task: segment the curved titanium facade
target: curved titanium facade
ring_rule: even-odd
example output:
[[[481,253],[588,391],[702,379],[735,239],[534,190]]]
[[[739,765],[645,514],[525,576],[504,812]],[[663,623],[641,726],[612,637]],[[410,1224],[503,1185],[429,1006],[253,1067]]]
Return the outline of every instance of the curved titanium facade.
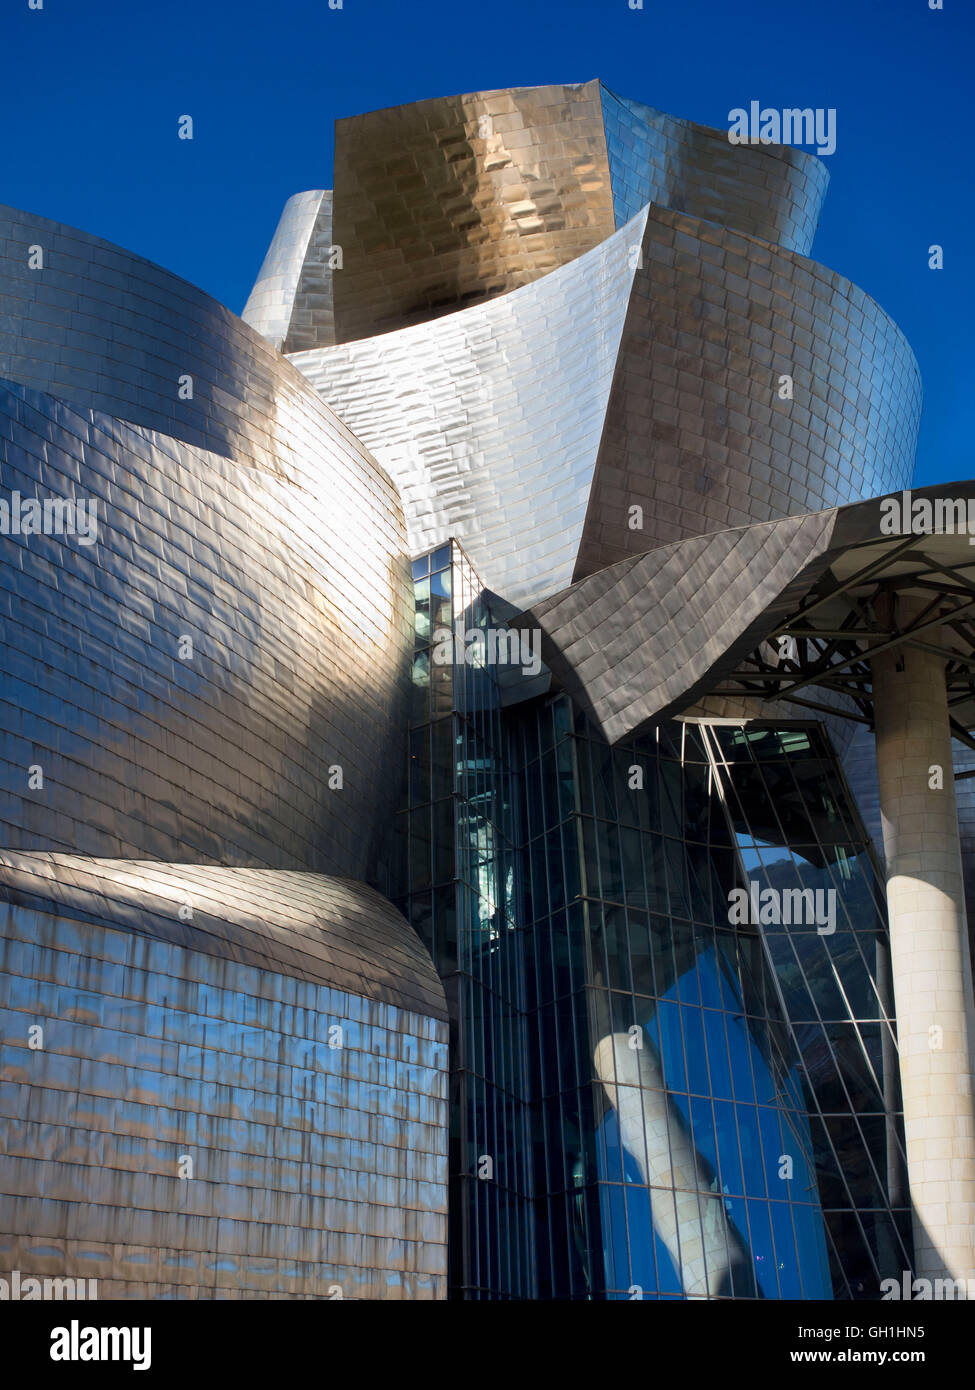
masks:
[[[271,456],[266,469],[246,468],[219,455],[11,385],[0,394],[0,457],[5,485],[25,496],[86,496],[97,500],[98,540],[87,546],[68,536],[0,537],[0,578],[9,599],[1,620],[7,660],[2,694],[8,735],[0,764],[2,843],[9,848],[78,850],[93,854],[311,868],[361,877],[370,872],[386,809],[397,793],[387,777],[406,672],[408,634],[407,575],[394,489],[362,449],[335,432],[318,491],[282,479]],[[29,786],[30,767],[42,768],[43,786]]]
[[[415,554],[454,537],[461,541],[487,584],[513,603],[524,605],[573,575],[643,227],[643,216],[555,274],[501,298],[436,321],[352,343],[296,354],[293,362],[395,478],[407,516],[410,546]]]
[[[335,127],[334,194],[300,193],[288,202],[244,316],[280,347],[279,324],[288,317],[288,292],[294,309],[284,352],[355,340],[447,314],[535,281],[590,250],[652,202],[808,254],[828,181],[825,164],[808,153],[785,146],[732,146],[723,133],[618,97],[597,80],[582,84],[511,89],[432,99],[340,120]],[[332,274],[320,255],[325,235],[342,249],[341,272]],[[309,240],[308,215],[314,199],[323,198],[315,235]],[[293,266],[308,248],[299,282]]]
[[[56,223],[5,212],[0,280],[6,313],[0,326],[0,629],[4,658],[0,690],[0,997],[2,1001],[0,1259],[3,1269],[99,1280],[100,1297],[268,1297],[443,1298],[445,1290],[446,1023],[443,991],[411,928],[379,893],[356,880],[382,877],[397,780],[390,775],[405,716],[412,604],[404,520],[394,483],[295,370],[254,331],[199,291],[145,261]]]
[[[593,248],[614,230],[614,215],[598,82],[513,89],[429,100],[337,121],[335,129],[334,192],[334,241],[344,249],[343,270],[333,278],[336,341],[345,342],[439,316],[529,283]]]
[[[442,988],[411,927],[379,895],[359,885],[315,875],[0,853],[0,1124],[5,1138],[0,1166],[0,1266],[97,1282],[103,1298],[281,1298],[425,1299],[444,1296],[447,1029]]]
[[[402,512],[393,482],[295,370],[255,332],[200,291],[142,259],[56,223],[4,209],[0,283],[6,311],[0,326],[0,374],[12,382],[3,396],[0,460],[5,486],[26,496],[94,497],[101,515],[97,542],[89,547],[45,535],[0,537],[0,569],[7,592],[24,596],[4,613],[4,642],[13,653],[8,723],[15,745],[0,765],[0,787],[10,795],[3,844],[19,848],[78,848],[93,853],[316,868],[358,877],[371,872],[376,840],[396,793],[385,772],[397,735],[408,666],[410,593]],[[25,770],[35,763],[50,769],[40,802],[32,804]],[[37,659],[46,643],[54,672]]]
[[[535,607],[516,621],[542,629],[544,661],[611,743],[639,732],[653,720],[686,709],[709,690],[715,669],[752,650],[774,629],[776,616],[788,614],[802,589],[796,587],[797,577],[816,573],[833,535],[836,511],[829,511],[686,540],[609,566]]]
[[[329,409],[310,392],[300,375],[256,332],[207,294],[163,269],[106,242],[50,220],[0,206],[0,285],[6,310],[0,324],[0,377],[226,455],[244,466],[268,469],[282,478],[316,487],[323,466],[344,464],[347,451],[365,454]],[[360,468],[372,476],[376,471],[374,461],[364,458]]]
[[[837,506],[910,485],[921,409],[920,379],[914,356],[898,327],[862,290],[824,267],[751,238],[656,207],[649,210],[641,267],[635,275],[592,485],[576,579],[634,553],[686,536]],[[781,377],[791,377],[792,399],[779,399]],[[640,526],[630,524],[632,507],[641,507]]]
[[[936,1227],[944,1178],[917,1122],[963,1123],[971,1098],[925,1112],[942,1095],[921,1051],[908,895],[884,924],[880,888],[827,729],[838,714],[871,723],[870,663],[911,637],[946,688],[937,746],[975,721],[970,584],[951,574],[954,538],[885,538],[867,496],[909,486],[920,406],[917,366],[898,328],[862,291],[808,258],[827,182],[824,164],[799,150],[747,145],[625,99],[595,81],[425,101],[337,123],[334,188],[289,199],[242,320],[155,266],[58,224],[0,209],[0,462],[4,506],[98,503],[97,536],[8,527],[0,540],[0,622],[7,659],[0,706],[1,1259],[103,1281],[103,1294],[442,1297],[445,1283],[444,1185],[450,1172],[450,1285],[468,1298],[866,1297],[912,1261],[905,1155]],[[889,597],[916,562],[929,606],[906,634]],[[910,789],[897,768],[884,819],[919,842]],[[827,627],[797,632],[802,657],[775,649],[809,595]],[[732,899],[769,892],[798,916],[734,916]],[[909,738],[910,698],[884,693],[893,749]],[[933,887],[924,910],[946,961],[957,943]],[[942,1235],[914,1221],[915,1250],[929,1262]],[[410,771],[399,837],[390,834],[401,765]],[[393,884],[417,936],[366,880]],[[907,1044],[899,1062],[889,993],[894,980]],[[451,1042],[449,1147],[445,1085],[447,1011]],[[915,640],[933,627],[950,649]]]
[[[621,226],[649,203],[741,231],[805,256],[810,253],[829,180],[826,164],[814,156],[789,146],[731,145],[725,132],[671,116],[642,103],[618,96],[600,83],[605,131],[617,226]]]
[[[634,213],[622,229],[536,280],[470,309],[459,299],[434,320],[398,330],[395,321],[343,330],[340,295],[351,294],[349,265],[334,276],[337,343],[294,354],[292,360],[395,478],[403,496],[414,550],[460,538],[489,588],[525,608],[564,585],[569,551],[573,580],[677,538],[835,506],[910,484],[920,411],[920,382],[914,357],[895,323],[855,285],[793,251],[809,247],[827,181],[821,162],[796,150],[730,146],[727,137],[622,101],[601,88],[609,154],[618,214]],[[375,114],[370,178],[388,170],[396,134],[429,117],[428,103]],[[380,244],[405,254],[412,242],[392,216]],[[347,196],[337,144],[335,222],[337,240]],[[380,257],[371,274],[377,294],[390,275]],[[350,214],[355,246],[364,229]]]
[[[334,330],[291,359],[394,476],[403,496],[417,585],[416,712],[411,742],[408,911],[450,986],[457,1147],[452,1152],[452,1287],[471,1297],[755,1297],[856,1297],[911,1260],[885,930],[865,837],[834,760],[858,712],[857,688],[826,690],[811,705],[834,738],[795,725],[795,707],[732,677],[849,541],[843,510],[864,497],[909,486],[921,406],[917,364],[896,325],[857,287],[808,259],[826,188],[825,165],[799,150],[749,146],[617,96],[600,84],[421,103],[338,124],[333,237],[349,253],[333,279]],[[476,677],[437,668],[434,629],[502,626],[515,605],[523,643],[541,631],[555,702],[544,703],[535,670]],[[726,894],[736,882],[788,893],[838,892],[845,919],[829,946],[810,920],[796,933],[732,932]],[[557,129],[589,179],[599,212],[581,218],[578,184],[546,161]],[[604,144],[589,168],[594,99]],[[776,1165],[784,1152],[799,1161],[787,1191]],[[700,723],[677,732],[660,723],[679,710]],[[630,779],[654,763],[645,799]],[[494,1185],[481,1181],[481,1160],[495,1155]],[[615,234],[602,229],[608,188]],[[540,1138],[528,1110],[543,1110]]]
[[[93,497],[101,513],[98,539],[90,547],[48,536],[4,536],[0,548],[8,593],[30,581],[4,619],[6,645],[16,655],[6,702],[22,712],[8,723],[16,743],[2,763],[2,785],[12,798],[3,842],[10,847],[81,849],[93,853],[316,868],[362,877],[375,850],[374,833],[394,795],[385,778],[408,663],[409,597],[402,515],[393,483],[294,370],[260,336],[203,293],[145,261],[47,220],[8,212],[0,279],[7,308],[0,337],[0,368],[13,382],[3,396],[0,456],[5,485],[25,496]],[[34,657],[53,629],[61,687]],[[25,769],[35,763],[50,769],[40,802],[31,805]],[[30,247],[40,248],[42,263],[31,269]],[[193,655],[178,655],[188,636]]]
[[[70,916],[77,921],[101,921],[107,929],[126,931],[260,970],[283,973],[316,986],[328,985],[384,1005],[442,1021],[447,1019],[442,987],[426,952],[390,901],[362,882],[312,873],[109,859],[55,854],[23,854],[0,850],[0,885],[6,902]]]

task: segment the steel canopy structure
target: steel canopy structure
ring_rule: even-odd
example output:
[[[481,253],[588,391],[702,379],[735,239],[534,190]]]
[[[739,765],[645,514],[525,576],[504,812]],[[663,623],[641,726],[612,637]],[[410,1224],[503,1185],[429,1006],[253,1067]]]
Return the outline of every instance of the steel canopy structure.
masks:
[[[872,725],[872,657],[904,645],[945,657],[952,735],[969,750],[975,746],[975,593],[975,556],[968,531],[884,535],[885,497],[823,512],[719,533],[667,547],[604,569],[513,619],[515,625],[541,627],[545,664],[589,710],[611,742],[641,733],[652,721],[675,716],[708,696],[751,700],[753,717],[768,717],[770,705],[792,704],[818,714]],[[975,501],[975,482],[950,485],[961,506]],[[918,502],[943,498],[946,487],[933,485],[910,494]],[[603,620],[609,594],[618,619],[611,628]],[[675,591],[674,574],[687,577]],[[906,600],[918,600],[905,617]],[[823,704],[820,692],[836,697]],[[693,642],[704,627],[708,636]]]

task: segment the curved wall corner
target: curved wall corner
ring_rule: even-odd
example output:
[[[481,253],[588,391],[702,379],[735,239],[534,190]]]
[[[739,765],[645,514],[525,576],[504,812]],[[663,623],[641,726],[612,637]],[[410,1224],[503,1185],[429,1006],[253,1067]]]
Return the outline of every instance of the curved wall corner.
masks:
[[[910,486],[922,399],[917,364],[899,328],[862,290],[816,263],[753,238],[664,208],[650,207],[592,251],[536,282],[490,302],[397,332],[293,355],[292,361],[393,475],[402,494],[413,551],[458,538],[489,588],[525,608],[612,563],[686,537],[820,510]],[[782,375],[792,377],[792,399],[778,399]],[[633,507],[641,508],[640,526],[632,526]]]
[[[240,317],[279,350],[296,350],[299,345],[313,346],[289,340],[289,334],[309,304],[298,307],[299,287],[309,274],[306,268],[313,261],[315,248],[331,242],[331,191],[316,190],[294,194],[286,203],[256,281]],[[323,288],[326,312],[331,315],[331,281],[326,279]]]
[[[446,1297],[447,1006],[432,963],[407,922],[382,897],[360,885],[316,875],[0,853],[0,1269],[26,1277],[97,1280],[97,1299],[274,1298],[433,1300]],[[44,1047],[30,1047],[29,1028],[42,1023]]]
[[[293,355],[295,365],[395,479],[406,514],[411,551],[418,553],[456,537],[486,584],[513,604],[523,605],[571,582],[646,214],[555,273],[500,298],[436,320],[374,337]]]
[[[626,223],[648,202],[757,237],[803,255],[810,254],[829,180],[828,168],[820,159],[801,149],[780,145],[734,145],[726,132],[671,116],[645,104],[621,97],[600,84],[617,226]]]
[[[286,206],[243,317],[286,353],[359,340],[441,317],[535,281],[584,254],[653,203],[809,254],[829,179],[824,162],[799,148],[731,145],[727,133],[672,116],[615,94],[599,82],[499,90],[421,101],[336,121],[333,193],[297,194]]]
[[[301,482],[284,478],[273,454],[264,468],[248,467],[166,436],[7,382],[0,390],[0,499],[70,499],[95,508],[95,542],[86,544],[79,533],[0,535],[0,638],[5,656],[0,692],[0,847],[74,851],[88,854],[316,869],[358,878],[372,875],[398,791],[388,769],[395,764],[407,689],[412,621],[405,532],[395,487],[341,425],[309,437]]]
[[[308,388],[300,374],[256,331],[207,294],[169,272],[110,243],[54,221],[0,206],[0,292],[5,306],[0,322],[0,377],[235,459],[240,466],[274,469],[281,477],[317,486],[320,465],[351,442],[331,411]],[[42,262],[32,270],[31,247],[40,251]]]
[[[673,540],[843,505],[910,486],[921,410],[921,384],[916,360],[901,330],[871,298],[849,281],[815,262],[747,236],[657,206],[649,209],[640,267],[636,270],[597,459],[575,579]],[[632,525],[633,507],[640,507],[640,526]]]

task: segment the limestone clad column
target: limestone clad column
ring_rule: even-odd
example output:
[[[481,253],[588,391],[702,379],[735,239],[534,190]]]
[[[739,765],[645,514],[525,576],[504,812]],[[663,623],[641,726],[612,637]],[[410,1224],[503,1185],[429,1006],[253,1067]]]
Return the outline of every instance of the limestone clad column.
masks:
[[[975,1115],[972,1074],[975,1017],[943,657],[901,646],[872,659],[880,803],[887,868],[887,894],[909,1179],[915,1242],[915,1277],[975,1281]],[[902,603],[897,612],[902,626],[911,614]],[[924,640],[939,642],[928,630]]]

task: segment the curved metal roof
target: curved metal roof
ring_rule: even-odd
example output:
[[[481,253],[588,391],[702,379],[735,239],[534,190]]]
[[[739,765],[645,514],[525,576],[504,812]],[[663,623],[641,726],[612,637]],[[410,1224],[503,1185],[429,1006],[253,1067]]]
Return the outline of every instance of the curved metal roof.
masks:
[[[386,898],[361,882],[314,873],[91,858],[73,855],[0,851],[0,901],[143,935],[185,948],[320,984],[443,1020],[447,1017],[444,992],[429,955],[408,922]],[[191,903],[192,920],[182,920],[179,911]]]

